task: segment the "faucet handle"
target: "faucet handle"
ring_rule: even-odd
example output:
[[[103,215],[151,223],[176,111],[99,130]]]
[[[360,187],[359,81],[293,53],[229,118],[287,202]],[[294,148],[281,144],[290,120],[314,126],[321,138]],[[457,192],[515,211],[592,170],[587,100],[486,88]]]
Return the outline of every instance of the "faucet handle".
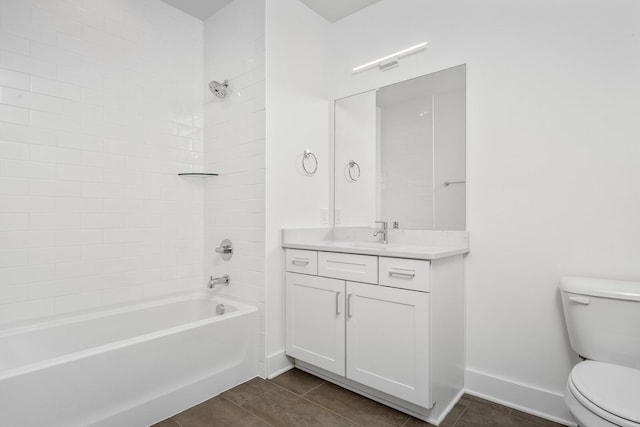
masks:
[[[385,231],[388,227],[388,222],[386,221],[375,221],[373,222],[382,224],[383,229],[385,229]]]

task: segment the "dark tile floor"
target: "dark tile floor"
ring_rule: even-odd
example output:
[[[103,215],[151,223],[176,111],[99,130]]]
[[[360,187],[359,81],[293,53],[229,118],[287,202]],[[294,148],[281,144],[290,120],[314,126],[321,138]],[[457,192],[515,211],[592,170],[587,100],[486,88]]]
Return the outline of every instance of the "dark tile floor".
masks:
[[[342,388],[299,370],[293,369],[271,380],[253,379],[157,424],[152,427],[204,427],[223,426],[227,427],[264,426],[373,427],[425,427],[431,425]],[[465,394],[440,426],[447,427],[484,426],[533,426],[561,426],[555,423],[506,407]]]

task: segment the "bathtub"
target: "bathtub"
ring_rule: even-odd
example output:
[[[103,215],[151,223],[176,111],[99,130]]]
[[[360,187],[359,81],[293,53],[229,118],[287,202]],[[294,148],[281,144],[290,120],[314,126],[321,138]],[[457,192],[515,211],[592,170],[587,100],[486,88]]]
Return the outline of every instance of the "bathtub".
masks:
[[[74,426],[147,426],[157,422],[256,376],[257,372],[257,308],[214,296],[210,290],[201,290],[70,316],[50,318],[45,321],[0,329],[0,425],[9,427]],[[226,313],[218,315],[215,308],[220,304],[224,305]]]

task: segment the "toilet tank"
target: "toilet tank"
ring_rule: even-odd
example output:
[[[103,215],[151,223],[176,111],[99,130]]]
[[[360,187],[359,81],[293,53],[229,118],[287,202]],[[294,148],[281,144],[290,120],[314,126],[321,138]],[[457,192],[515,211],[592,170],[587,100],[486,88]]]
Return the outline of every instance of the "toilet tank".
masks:
[[[563,277],[559,285],[566,324],[571,346],[579,355],[588,359],[622,365],[640,369],[640,282],[633,282],[577,277]]]

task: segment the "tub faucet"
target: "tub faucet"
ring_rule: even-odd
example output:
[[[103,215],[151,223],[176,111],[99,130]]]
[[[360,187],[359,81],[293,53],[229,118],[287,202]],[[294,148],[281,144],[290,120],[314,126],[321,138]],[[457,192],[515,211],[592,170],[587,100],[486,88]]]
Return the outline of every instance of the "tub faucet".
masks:
[[[230,277],[227,273],[221,277],[214,278],[213,276],[210,276],[210,279],[208,283],[208,288],[213,289],[217,286],[222,285],[228,286],[230,283]]]
[[[373,236],[376,237],[380,234],[384,235],[383,236],[383,240],[382,243],[387,245],[387,241],[388,225],[387,221],[375,221],[375,223],[379,223],[382,224],[382,229],[378,230],[373,233]]]

